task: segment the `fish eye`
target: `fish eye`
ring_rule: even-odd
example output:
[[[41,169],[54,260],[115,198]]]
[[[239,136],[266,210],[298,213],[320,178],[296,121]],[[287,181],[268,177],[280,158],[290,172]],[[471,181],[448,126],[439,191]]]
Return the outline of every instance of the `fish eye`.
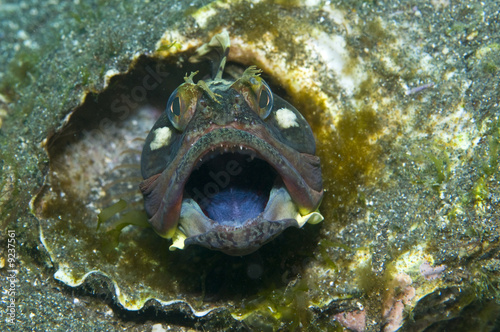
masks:
[[[168,111],[176,116],[179,116],[180,114],[180,106],[181,108],[180,102],[181,102],[179,97],[177,94],[177,90],[179,89],[176,89],[169,98],[168,102],[167,103],[167,111]]]
[[[181,100],[178,94],[178,92],[179,88],[177,88],[171,95],[168,100],[166,108],[166,112],[168,116],[169,120],[176,129],[181,130],[183,130],[179,128],[180,121],[179,116],[180,118],[181,112]]]
[[[237,103],[240,96],[244,98],[249,107],[258,114],[261,119],[266,119],[273,108],[274,100],[273,94],[268,84],[259,76],[262,71],[253,66],[251,66],[246,69],[241,78],[236,81],[230,86],[237,92],[234,99]]]
[[[267,83],[263,80],[262,81],[262,87],[259,96],[258,105],[260,110],[259,114],[262,119],[266,119],[269,115],[272,109],[273,105],[273,95]]]
[[[170,96],[167,103],[166,110],[167,115],[169,120],[176,129],[180,131],[183,131],[191,119],[196,107],[196,103],[198,99],[199,93],[196,88],[193,89],[194,84],[186,83],[179,86]]]

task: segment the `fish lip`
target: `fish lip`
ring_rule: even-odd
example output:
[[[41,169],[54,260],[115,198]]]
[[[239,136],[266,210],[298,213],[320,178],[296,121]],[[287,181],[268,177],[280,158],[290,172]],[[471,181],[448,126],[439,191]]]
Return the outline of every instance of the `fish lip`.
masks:
[[[258,216],[248,219],[240,225],[226,224],[221,224],[206,216],[196,201],[190,198],[186,199],[182,205],[179,227],[183,240],[176,240],[170,248],[183,248],[189,245],[199,245],[209,249],[221,251],[228,255],[237,256],[247,255],[255,251],[265,244],[272,240],[286,229],[290,227],[300,228],[305,221],[303,217],[299,222],[297,217],[298,211],[285,187],[278,180],[270,191],[269,198],[264,209]]]
[[[200,157],[196,162],[189,176],[191,176],[192,172],[198,169],[205,163],[211,159],[223,154],[228,153],[237,153],[241,155],[245,155],[249,156],[253,159],[258,158],[258,151],[251,147],[243,145],[226,144],[222,143],[221,145],[213,146],[212,148],[208,148]]]
[[[297,221],[291,218],[275,221],[271,221],[264,219],[261,215],[246,222],[241,227],[216,225],[211,229],[206,232],[185,238],[184,245],[200,245],[213,250],[218,250],[233,256],[241,256],[249,254],[257,250],[264,244],[269,242],[286,229],[290,227],[300,227]]]
[[[152,207],[153,213],[149,221],[157,233],[162,236],[170,238],[176,228],[180,215],[185,186],[195,167],[201,165],[198,163],[212,153],[221,152],[217,148],[228,149],[241,149],[242,153],[251,152],[274,168],[283,181],[293,201],[304,214],[315,210],[319,205],[323,193],[323,189],[311,188],[304,179],[304,175],[297,169],[300,164],[302,154],[271,138],[251,132],[231,127],[223,127],[221,128],[214,128],[200,136],[184,143],[184,151],[180,151],[174,161],[154,180],[156,195],[161,198],[156,205]],[[146,190],[142,189],[145,194]]]

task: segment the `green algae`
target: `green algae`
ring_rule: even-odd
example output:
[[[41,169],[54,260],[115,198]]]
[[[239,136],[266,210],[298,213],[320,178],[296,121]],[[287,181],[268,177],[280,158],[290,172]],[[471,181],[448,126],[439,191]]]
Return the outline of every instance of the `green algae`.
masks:
[[[434,190],[435,190],[439,193],[441,190],[441,186],[449,181],[451,174],[451,165],[448,153],[443,149],[437,148],[438,152],[440,149],[440,153],[436,154],[432,153],[425,153],[426,157],[430,160],[432,164],[434,169],[432,182],[430,184]]]
[[[490,188],[492,183],[494,183],[499,169],[498,165],[500,138],[500,121],[496,119],[492,120],[486,119],[487,133],[484,138],[486,145],[484,152],[477,152],[476,156],[480,161],[480,165],[478,168],[477,177],[469,191],[469,202],[471,202],[476,210],[480,213],[484,212],[485,205],[490,205],[491,190]]]
[[[488,153],[487,151],[488,156],[487,161],[483,163],[483,171],[486,176],[491,176],[498,171],[499,148],[500,142],[500,120],[493,120],[490,129],[490,133],[487,138],[488,146]]]
[[[16,57],[10,61],[6,69],[6,73],[0,84],[0,93],[6,96],[11,100],[15,100],[20,97],[18,92],[24,89],[32,83],[40,73],[37,65],[41,62],[43,54],[41,50],[34,51],[30,49],[24,48],[17,52]]]
[[[99,229],[100,225],[108,220],[116,214],[122,211],[127,207],[127,203],[125,200],[121,199],[119,201],[112,205],[102,210],[98,215],[98,219],[97,230]]]
[[[360,45],[358,46],[361,50],[365,48],[371,49],[381,47],[383,43],[390,43],[395,41],[394,36],[388,32],[386,28],[383,25],[383,21],[379,18],[375,18],[364,23],[362,28],[363,32],[359,39]]]
[[[333,133],[317,127],[313,128],[318,138],[318,153],[323,163],[324,184],[327,194],[323,201],[322,210],[327,211],[327,220],[344,221],[341,212],[354,203],[358,202],[360,197],[357,190],[360,185],[368,185],[374,181],[378,173],[383,168],[380,162],[381,148],[375,144],[371,144],[370,140],[381,128],[376,113],[370,107],[356,112],[347,111],[342,115],[337,125],[338,130]]]
[[[484,177],[480,177],[474,184],[474,185],[471,191],[471,198],[474,205],[475,206],[479,208],[483,208],[482,207],[489,194],[489,190],[486,181]]]
[[[250,5],[245,1],[215,1],[196,11],[196,15],[202,15],[207,11],[211,9],[215,9],[223,16],[229,15],[231,18],[229,29],[231,34],[237,36],[241,36],[250,43],[256,43],[263,40],[264,38],[271,37],[277,49],[290,49],[283,54],[289,61],[290,65],[294,66],[292,60],[296,58],[297,54],[301,52],[300,47],[288,47],[296,44],[294,39],[296,36],[288,27],[292,26],[298,30],[306,30],[310,28],[310,24],[308,22],[317,18],[317,12],[307,13],[301,10],[303,3],[302,1],[281,1],[277,2],[272,0],[259,1]],[[209,31],[215,31],[220,29],[220,23],[215,19],[209,20],[205,29]],[[248,63],[259,65],[258,59],[247,59]],[[301,16],[305,14],[311,16],[307,18]],[[230,3],[230,12],[226,9]],[[231,13],[238,13],[236,16]]]
[[[114,220],[107,228],[106,232],[110,241],[104,245],[104,251],[108,252],[117,248],[120,242],[120,236],[124,228],[131,225],[146,228],[150,227],[146,213],[144,211],[135,209],[130,210],[130,204],[120,198],[119,201],[110,206],[103,209],[101,211],[97,216],[98,220],[96,230],[99,231],[100,226],[113,218]],[[120,213],[127,209],[128,207],[128,212]]]
[[[262,1],[250,7],[244,2],[238,2],[234,9],[235,11],[242,14],[234,18],[233,25],[234,33],[239,34],[244,34],[249,41],[257,41],[263,38],[268,33],[274,36],[286,37],[283,40],[278,41],[284,46],[286,42],[291,43],[290,35],[285,35],[281,32],[280,25],[289,22],[290,18],[284,17],[280,21],[280,12],[283,13],[284,7],[274,5],[271,1]],[[289,5],[293,8],[293,4]]]
[[[259,320],[262,320],[262,316],[266,317],[264,320],[275,330],[279,328],[284,328],[289,330],[293,330],[300,327],[307,328],[313,328],[314,325],[311,324],[312,313],[309,309],[310,303],[309,297],[307,294],[311,286],[306,280],[302,279],[285,288],[278,288],[274,287],[264,291],[257,295],[257,299],[249,300],[245,307],[251,312],[259,312]],[[252,322],[252,315],[247,321]]]

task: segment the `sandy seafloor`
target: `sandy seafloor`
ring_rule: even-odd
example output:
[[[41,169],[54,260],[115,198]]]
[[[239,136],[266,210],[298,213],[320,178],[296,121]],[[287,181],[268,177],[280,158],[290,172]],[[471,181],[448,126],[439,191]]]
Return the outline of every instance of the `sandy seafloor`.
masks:
[[[0,331],[79,331],[248,330],[324,330],[393,331],[401,326],[404,331],[492,331],[500,329],[499,279],[500,269],[500,179],[498,149],[500,133],[500,4],[496,1],[419,0],[415,1],[215,1],[53,1],[0,1],[0,247]],[[287,233],[281,240],[241,263],[263,268],[238,298],[238,285],[216,297],[207,290],[192,292],[180,282],[179,298],[188,300],[198,315],[185,306],[165,306],[149,302],[144,310],[128,311],[107,282],[98,278],[74,288],[62,282],[86,271],[88,253],[76,251],[66,258],[56,249],[73,240],[63,232],[50,238],[54,247],[47,251],[40,239],[40,229],[60,231],[52,221],[59,210],[71,216],[72,202],[65,206],[30,204],[49,177],[49,158],[42,142],[60,129],[88,91],[97,95],[109,84],[111,76],[125,72],[139,59],[170,57],[189,51],[223,28],[229,31],[235,45],[231,60],[244,66],[255,64],[262,68],[271,82],[290,98],[312,124],[322,162],[326,194],[321,210],[326,219],[318,226],[306,225],[303,233]],[[273,250],[298,236],[309,241],[303,252],[290,244],[272,260]],[[273,264],[279,265],[280,283],[269,282]],[[8,322],[8,305],[15,298],[15,323]],[[106,149],[93,145],[95,159],[105,158]],[[16,270],[15,294],[11,293],[12,268]],[[72,169],[70,174],[94,171],[83,167]],[[216,256],[215,263],[207,263],[208,275],[222,256]],[[15,249],[16,258],[9,262],[8,249]],[[96,139],[87,145],[108,143],[107,139]],[[57,210],[37,214],[37,208]],[[10,238],[15,238],[15,246],[8,247]],[[204,316],[200,312],[220,308]],[[181,271],[171,278],[183,278]]]

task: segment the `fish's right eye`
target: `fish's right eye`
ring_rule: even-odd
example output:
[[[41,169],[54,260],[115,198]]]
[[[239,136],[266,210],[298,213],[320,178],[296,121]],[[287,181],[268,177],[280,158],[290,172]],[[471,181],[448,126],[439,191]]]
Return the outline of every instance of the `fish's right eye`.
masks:
[[[196,109],[197,102],[201,95],[201,91],[195,84],[189,83],[184,83],[177,88],[171,95],[168,100],[166,108],[166,112],[169,120],[176,129],[180,131],[184,130],[190,121]]]

